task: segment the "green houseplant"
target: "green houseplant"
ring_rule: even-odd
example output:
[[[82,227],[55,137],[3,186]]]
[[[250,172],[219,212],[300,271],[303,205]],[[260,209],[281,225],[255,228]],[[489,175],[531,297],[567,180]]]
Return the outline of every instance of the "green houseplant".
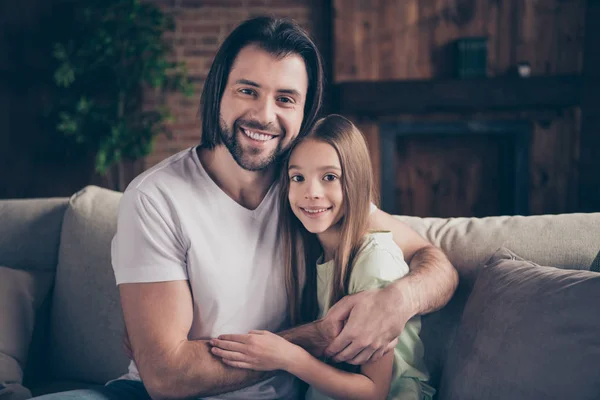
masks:
[[[137,0],[87,0],[70,2],[72,16],[68,27],[62,34],[62,39],[54,43],[53,55],[57,63],[53,78],[56,86],[55,114],[58,130],[81,146],[95,154],[95,171],[104,176],[113,167],[119,168],[119,182],[116,189],[122,190],[122,161],[138,159],[152,153],[153,139],[160,134],[170,134],[166,123],[171,120],[170,111],[165,107],[144,107],[144,94],[152,90],[160,92],[182,92],[188,97],[194,93],[186,74],[185,65],[171,60],[172,48],[164,34],[175,29],[174,20],[154,4]]]

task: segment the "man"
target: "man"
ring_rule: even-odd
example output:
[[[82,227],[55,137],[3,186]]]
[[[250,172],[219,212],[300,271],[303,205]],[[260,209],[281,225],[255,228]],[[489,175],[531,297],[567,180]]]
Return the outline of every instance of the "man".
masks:
[[[302,29],[289,21],[267,18],[257,18],[245,22],[235,29],[222,45],[209,72],[201,98],[202,144],[173,156],[140,175],[127,188],[120,205],[117,233],[113,241],[112,259],[133,357],[128,374],[99,391],[73,392],[56,397],[103,399],[117,398],[292,399],[298,397],[297,379],[285,373],[266,374],[229,367],[211,353],[209,338],[231,333],[246,333],[253,328],[274,331],[317,354],[325,353],[336,361],[358,364],[377,359],[396,344],[395,339],[412,316],[438,309],[449,300],[457,284],[457,274],[442,252],[399,221],[377,209],[371,215],[372,229],[388,228],[410,262],[411,274],[384,289],[347,297],[338,303],[322,321],[280,332],[287,327],[285,284],[277,235],[277,184],[278,162],[298,136],[306,133],[317,117],[323,93],[322,61],[315,45]]]

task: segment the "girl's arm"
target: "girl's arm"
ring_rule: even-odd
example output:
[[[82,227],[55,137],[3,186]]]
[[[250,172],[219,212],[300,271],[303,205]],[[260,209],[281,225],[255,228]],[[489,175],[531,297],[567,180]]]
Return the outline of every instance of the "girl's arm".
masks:
[[[392,371],[393,351],[387,353],[376,362],[366,364],[362,366],[360,374],[345,372],[318,360],[301,347],[294,344],[277,335],[267,331],[252,331],[247,335],[223,335],[218,339],[211,340],[213,354],[221,358],[225,364],[233,367],[263,371],[276,370],[284,370],[296,376],[330,397],[344,399],[385,399],[389,391]]]
[[[390,388],[394,353],[391,351],[387,353],[376,362],[364,364],[361,368],[361,373],[352,373],[340,370],[317,359],[301,348],[299,348],[299,356],[297,360],[293,361],[286,370],[312,386],[320,392],[334,399],[363,399],[367,400],[378,399],[386,399]]]

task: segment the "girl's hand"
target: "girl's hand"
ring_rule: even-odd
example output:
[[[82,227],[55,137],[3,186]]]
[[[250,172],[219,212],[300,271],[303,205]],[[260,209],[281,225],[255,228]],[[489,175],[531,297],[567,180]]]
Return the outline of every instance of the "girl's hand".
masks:
[[[248,334],[236,334],[222,335],[217,339],[213,339],[209,342],[213,346],[211,349],[212,354],[221,358],[224,363],[232,367],[262,371],[286,370],[293,361],[300,348],[294,344],[277,335],[267,331],[257,331],[253,330]]]

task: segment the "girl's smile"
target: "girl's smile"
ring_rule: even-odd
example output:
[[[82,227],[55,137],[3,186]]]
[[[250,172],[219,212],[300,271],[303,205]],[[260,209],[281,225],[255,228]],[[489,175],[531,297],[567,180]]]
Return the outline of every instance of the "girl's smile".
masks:
[[[328,143],[312,139],[307,139],[298,145],[294,150],[289,162],[288,173],[289,181],[289,200],[292,211],[310,233],[323,234],[335,226],[342,216],[343,194],[341,182],[342,172],[339,157],[335,149]]]
[[[319,218],[323,216],[328,212],[332,210],[332,207],[299,207],[302,212],[309,218]]]

